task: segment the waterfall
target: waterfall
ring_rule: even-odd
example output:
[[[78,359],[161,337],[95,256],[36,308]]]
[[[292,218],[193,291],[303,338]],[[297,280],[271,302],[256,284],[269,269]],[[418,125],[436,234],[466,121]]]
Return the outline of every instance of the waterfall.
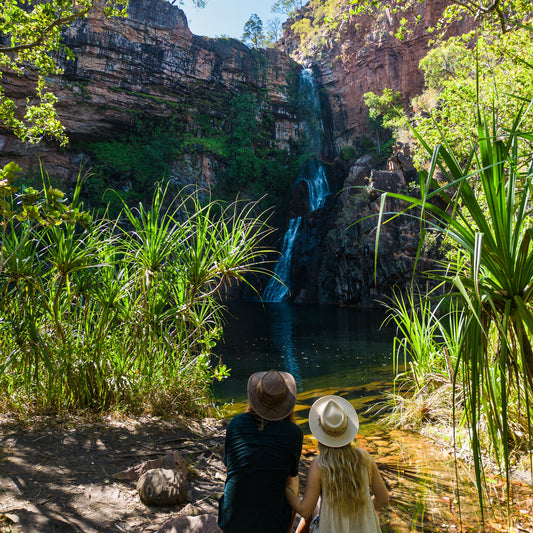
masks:
[[[299,97],[302,116],[306,117],[305,127],[307,146],[314,154],[319,155],[322,147],[322,138],[324,133],[318,92],[311,68],[306,68],[301,71],[299,82]],[[281,257],[274,271],[275,277],[270,279],[263,293],[262,298],[264,302],[283,302],[289,292],[290,270],[293,246],[301,224],[301,217],[290,219],[288,228],[283,239]],[[308,185],[310,213],[324,206],[327,195],[331,194],[323,164],[317,159],[309,159],[299,173],[296,183],[303,181]]]
[[[309,193],[310,213],[324,206],[326,198],[330,193],[329,185],[326,176],[323,164],[317,160],[308,160],[299,178],[303,180],[307,183]]]
[[[270,278],[269,282],[264,291],[262,298],[264,302],[282,302],[286,296],[289,290],[286,284],[289,278],[290,270],[290,265],[292,257],[292,249],[301,221],[301,217],[290,219],[288,231],[284,234],[281,257],[275,268],[275,277]],[[283,281],[283,285],[279,280]]]
[[[324,130],[321,114],[321,109],[318,90],[313,73],[312,68],[306,68],[301,71],[298,86],[298,92],[299,106],[303,117],[305,117],[305,131],[307,139],[307,148],[315,154],[320,154],[322,147],[322,141]]]

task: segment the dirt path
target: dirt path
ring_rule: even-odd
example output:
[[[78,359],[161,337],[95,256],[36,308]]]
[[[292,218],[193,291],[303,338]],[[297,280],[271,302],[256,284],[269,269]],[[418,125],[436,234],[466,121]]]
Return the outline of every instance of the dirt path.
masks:
[[[218,497],[223,489],[225,470],[221,460],[224,432],[222,423],[209,420],[187,427],[181,423],[147,419],[138,421],[126,420],[111,420],[95,423],[82,423],[55,421],[44,423],[32,422],[31,428],[26,429],[12,423],[4,422],[0,424],[0,532],[27,533],[68,532],[132,532],[157,531],[166,520],[179,514],[216,513]],[[134,482],[114,480],[113,475],[145,461],[163,456],[174,450],[181,452],[186,460],[191,473],[187,499],[188,505],[179,510],[175,508],[148,507],[140,501]]]
[[[185,424],[179,421],[147,420],[106,420],[92,423],[87,421],[33,420],[29,427],[23,427],[8,420],[0,420],[0,533],[58,533],[157,532],[168,519],[184,515],[217,514],[217,501],[223,490],[225,470],[222,460],[225,423],[213,420]],[[457,487],[452,460],[448,453],[422,437],[397,431],[375,432],[359,439],[359,444],[375,457],[391,494],[391,507],[380,513],[383,533],[420,531],[427,532],[477,532],[481,530],[476,498],[462,487],[461,503],[457,498]],[[146,461],[167,455],[170,451],[180,451],[188,465],[190,478],[186,504],[180,507],[148,507],[141,502],[134,482],[117,480],[112,476]],[[515,529],[508,529],[499,517],[489,516],[487,531],[506,531],[533,533],[533,492],[526,484],[514,484],[514,504]],[[300,469],[303,487],[308,464],[316,451],[310,440],[306,439]],[[491,497],[498,507],[503,500],[504,488],[502,483],[495,483]],[[469,472],[467,467],[461,474],[467,486]]]

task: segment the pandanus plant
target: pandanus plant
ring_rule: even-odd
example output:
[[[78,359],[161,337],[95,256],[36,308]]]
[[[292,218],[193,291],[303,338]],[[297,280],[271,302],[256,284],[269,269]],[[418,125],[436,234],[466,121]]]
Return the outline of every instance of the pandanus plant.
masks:
[[[202,202],[197,191],[183,191],[173,200],[158,186],[150,208],[124,206],[121,221],[96,220],[86,227],[74,224],[84,214],[59,202],[49,189],[28,206],[33,210],[13,209],[12,172],[5,178],[8,169],[0,173],[0,237],[2,246],[0,256],[0,383],[1,397],[10,399],[11,405],[29,403],[45,409],[81,408],[106,409],[114,407],[145,408],[156,405],[162,408],[168,403],[196,414],[208,405],[211,381],[228,373],[223,365],[211,365],[211,351],[221,332],[223,309],[219,296],[223,283],[236,279],[246,282],[249,274],[266,272],[263,241],[271,231],[255,203],[223,205],[213,201]],[[73,204],[78,203],[77,188]]]
[[[429,170],[420,173],[420,198],[397,193],[383,196],[382,207],[388,195],[403,201],[408,205],[403,213],[415,213],[421,221],[421,243],[428,231],[440,232],[455,249],[457,256],[455,261],[444,263],[436,276],[449,290],[446,296],[463,313],[464,321],[454,376],[460,376],[466,400],[466,415],[471,437],[481,507],[483,508],[483,467],[480,430],[483,424],[493,450],[509,481],[510,456],[511,446],[520,446],[516,434],[510,431],[509,409],[512,403],[514,416],[519,412],[529,430],[525,436],[531,450],[531,425],[533,382],[533,260],[531,202],[533,171],[533,158],[529,150],[533,134],[521,131],[522,119],[531,112],[532,102],[522,108],[508,131],[498,130],[494,112],[491,120],[478,110],[478,141],[466,161],[460,161],[442,135],[442,143],[433,149],[414,131],[418,139],[431,156]],[[380,219],[386,214],[382,208]]]

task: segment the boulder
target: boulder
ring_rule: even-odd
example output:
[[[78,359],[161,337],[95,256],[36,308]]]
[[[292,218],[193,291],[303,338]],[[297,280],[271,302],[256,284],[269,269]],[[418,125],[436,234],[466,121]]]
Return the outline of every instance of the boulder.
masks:
[[[176,505],[184,502],[187,494],[187,479],[182,473],[173,469],[159,468],[146,471],[139,479],[137,483],[137,487],[141,500],[147,505],[170,506]]]
[[[157,533],[219,533],[223,531],[217,526],[217,516],[212,514],[202,514],[204,515],[192,516],[184,516],[171,519],[165,523]]]

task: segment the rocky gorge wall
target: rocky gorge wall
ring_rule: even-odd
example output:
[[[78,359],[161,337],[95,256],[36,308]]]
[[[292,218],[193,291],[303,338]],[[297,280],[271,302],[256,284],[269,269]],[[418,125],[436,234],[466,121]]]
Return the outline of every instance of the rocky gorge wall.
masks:
[[[294,71],[300,68],[287,54],[273,49],[253,50],[235,39],[212,39],[193,35],[188,28],[186,16],[181,9],[164,0],[130,0],[127,19],[107,19],[96,12],[86,20],[77,22],[65,32],[65,42],[75,55],[74,61],[63,61],[64,75],[47,80],[59,100],[57,106],[58,114],[71,141],[67,149],[59,149],[55,143],[25,144],[6,132],[0,134],[0,164],[14,160],[25,170],[38,168],[38,158],[42,161],[49,173],[67,180],[74,180],[85,155],[76,145],[113,138],[130,130],[136,118],[141,114],[163,122],[171,118],[185,131],[196,133],[199,115],[223,123],[227,116],[229,101],[237,95],[250,93],[261,98],[262,112],[271,118],[271,143],[281,149],[287,148],[290,140],[299,138],[299,124],[290,105],[290,86]],[[220,163],[209,151],[193,150],[178,162],[177,168],[189,173],[184,179],[209,184],[216,179],[215,171]],[[6,76],[1,80],[7,94],[21,105],[31,93],[31,78]]]
[[[425,284],[423,272],[429,270],[438,256],[438,241],[424,247],[420,259],[416,260],[419,241],[419,221],[411,217],[400,217],[381,227],[376,266],[375,259],[377,224],[382,192],[408,193],[417,181],[417,171],[413,166],[409,147],[398,143],[384,170],[361,148],[362,140],[369,137],[368,112],[362,95],[371,91],[380,96],[385,88],[399,91],[405,106],[424,89],[423,75],[417,64],[427,53],[431,36],[426,29],[436,24],[446,4],[445,0],[434,0],[415,5],[411,18],[420,17],[420,21],[402,42],[393,35],[403,14],[394,14],[392,8],[381,12],[377,17],[348,15],[348,3],[336,2],[347,16],[337,13],[340,24],[333,27],[325,23],[316,34],[298,34],[292,27],[307,18],[307,27],[315,26],[322,2],[311,2],[284,25],[283,48],[297,61],[313,69],[318,82],[331,144],[339,153],[348,146],[359,157],[345,162],[342,157],[332,158],[325,151],[322,156],[328,164],[328,174],[333,193],[324,208],[305,217],[293,248],[290,282],[290,300],[301,303],[314,302],[369,307],[377,306],[398,290],[409,290],[412,282]],[[384,207],[386,213],[400,212],[402,204],[388,197]],[[449,36],[460,34],[471,28],[471,24],[465,22],[448,28]],[[294,198],[302,195],[297,189]]]
[[[416,3],[408,13],[402,11],[394,12],[394,5],[373,16],[367,15],[349,15],[350,3],[337,1],[337,19],[341,21],[332,27],[325,23],[318,34],[311,37],[295,32],[293,26],[304,18],[316,25],[319,11],[309,4],[284,25],[284,36],[281,42],[283,48],[297,62],[313,66],[319,83],[330,108],[333,128],[332,134],[338,147],[356,144],[358,138],[368,134],[368,110],[365,105],[363,95],[370,91],[380,95],[385,88],[400,92],[403,103],[407,106],[412,98],[420,94],[424,88],[423,72],[418,68],[420,60],[428,53],[430,43],[436,36],[426,30],[430,27],[435,27],[447,4],[447,0],[433,0],[421,3]],[[410,26],[411,31],[401,40],[394,35],[403,16],[413,21],[419,17],[419,22]],[[471,22],[463,21],[449,27],[445,36],[462,34],[473,27]]]
[[[290,217],[303,215],[302,228],[294,245],[290,276],[291,302],[371,306],[391,295],[394,288],[409,288],[418,244],[418,223],[412,219],[399,219],[382,227],[377,270],[374,280],[374,257],[376,226],[381,191],[406,191],[417,176],[406,147],[398,146],[385,171],[377,168],[371,157],[364,155],[348,162],[336,156],[339,147],[351,146],[358,150],[358,139],[367,134],[367,114],[362,95],[369,90],[379,93],[386,87],[401,91],[405,100],[422,91],[423,79],[416,66],[426,52],[428,38],[423,28],[437,19],[445,0],[427,3],[424,22],[404,43],[390,35],[395,22],[388,11],[377,20],[367,18],[347,19],[333,33],[326,29],[317,44],[305,49],[287,26],[281,49],[251,49],[234,39],[211,39],[193,35],[188,28],[186,16],[180,9],[163,0],[130,0],[129,18],[108,20],[96,15],[69,28],[64,39],[75,55],[74,61],[64,61],[65,74],[49,81],[59,98],[57,110],[72,142],[64,149],[46,141],[35,146],[23,144],[12,135],[0,132],[0,166],[14,159],[24,170],[37,170],[41,161],[49,173],[68,184],[75,181],[82,163],[87,170],[96,163],[87,146],[109,141],[110,158],[125,158],[114,182],[103,180],[102,187],[131,189],[131,165],[142,164],[142,141],[125,154],[119,154],[114,141],[132,134],[141,115],[150,121],[143,131],[148,136],[153,122],[171,140],[175,129],[183,146],[173,155],[167,177],[179,186],[191,184],[213,189],[237,155],[210,148],[220,135],[234,136],[236,126],[229,117],[230,102],[237,96],[253,96],[260,103],[255,113],[265,125],[264,151],[284,150],[291,165],[297,158],[293,147],[300,141],[304,127],[293,99],[301,66],[311,64],[320,87],[324,132],[322,158],[332,192],[323,207],[309,214],[309,196],[301,181],[280,191],[286,198],[278,207],[279,243]],[[28,79],[5,76],[2,81],[7,93],[22,103],[28,95]],[[431,263],[435,253],[428,249],[419,264],[422,270]],[[267,171],[258,177],[264,183],[277,172]],[[395,211],[401,206],[389,199],[386,210]],[[246,172],[239,187],[248,189]],[[235,136],[237,150],[241,139]],[[308,14],[305,8],[297,17]],[[152,182],[161,178],[154,173]],[[240,298],[238,289],[231,294]]]

